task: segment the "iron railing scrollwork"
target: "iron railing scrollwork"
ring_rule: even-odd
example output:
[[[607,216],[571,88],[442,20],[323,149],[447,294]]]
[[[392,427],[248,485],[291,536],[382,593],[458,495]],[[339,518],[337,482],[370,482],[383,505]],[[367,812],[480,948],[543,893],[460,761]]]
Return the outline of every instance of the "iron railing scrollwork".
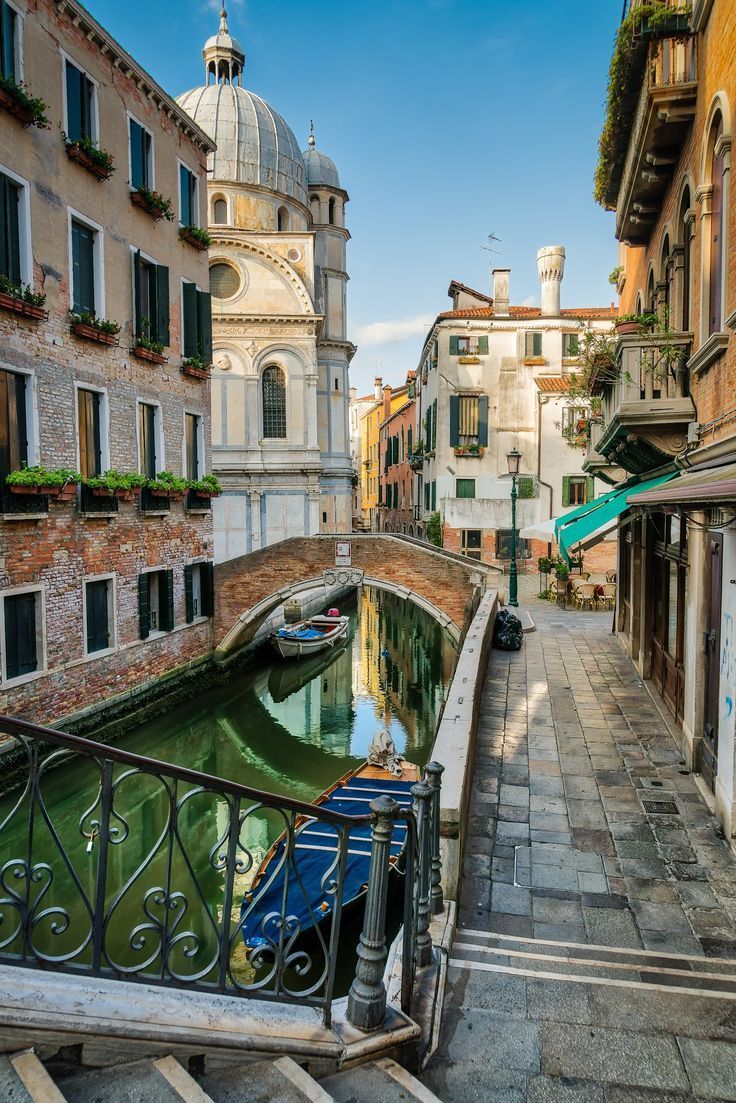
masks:
[[[403,897],[402,1010],[410,1011],[416,969],[431,961],[429,914],[437,911],[440,766],[429,764],[426,781],[413,786],[414,809],[401,808],[386,797],[372,803],[372,814],[353,817],[14,719],[0,717],[0,732],[13,736],[18,744],[0,796],[0,962],[318,1007],[329,1025],[335,992],[349,855],[355,852],[355,832],[372,826],[370,869],[355,988],[369,948],[368,1003],[349,999],[349,1017],[356,1026],[370,1030],[383,1021],[386,999],[382,976],[386,955],[386,900],[391,869],[399,868]],[[319,904],[301,855],[308,851],[303,835],[307,831],[321,835],[319,849],[331,855],[319,868]],[[399,863],[390,868],[386,839],[391,840],[397,820],[406,824],[406,840]]]

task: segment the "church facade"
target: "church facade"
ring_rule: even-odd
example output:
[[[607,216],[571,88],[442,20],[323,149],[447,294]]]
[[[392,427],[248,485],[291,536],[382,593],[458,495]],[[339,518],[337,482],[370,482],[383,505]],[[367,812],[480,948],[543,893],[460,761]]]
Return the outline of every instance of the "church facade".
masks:
[[[304,153],[284,118],[242,84],[245,57],[239,42],[229,34],[224,8],[218,32],[203,47],[207,83],[180,96],[177,102],[217,144],[209,162],[207,207],[210,237],[210,283],[213,329],[212,406],[213,468],[223,485],[223,494],[215,503],[215,557],[220,562],[292,536],[351,532],[352,474],[348,421],[350,361],[355,351],[346,333],[347,288],[345,206],[349,199],[332,160],[317,149],[313,133]]]

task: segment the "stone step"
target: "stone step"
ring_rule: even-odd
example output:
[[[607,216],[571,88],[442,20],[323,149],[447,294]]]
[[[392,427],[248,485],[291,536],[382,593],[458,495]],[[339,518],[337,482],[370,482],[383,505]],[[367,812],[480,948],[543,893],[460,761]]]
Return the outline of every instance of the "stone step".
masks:
[[[58,1103],[148,1103],[212,1103],[211,1099],[196,1082],[173,1057],[168,1056],[155,1060],[148,1059],[101,1069],[88,1069],[60,1070],[56,1075],[56,1081],[63,1094],[58,1096]]]
[[[204,1074],[199,1079],[199,1084],[213,1103],[332,1103],[332,1097],[303,1069],[288,1056],[271,1061],[261,1061]]]
[[[322,1086],[329,1091],[336,1103],[428,1103],[440,1103],[438,1097],[411,1074],[391,1059],[385,1058],[341,1072],[322,1081]]]
[[[0,1099],[5,1103],[66,1103],[65,1098],[56,1086],[41,1062],[32,1050],[25,1050],[10,1057],[0,1056]]]

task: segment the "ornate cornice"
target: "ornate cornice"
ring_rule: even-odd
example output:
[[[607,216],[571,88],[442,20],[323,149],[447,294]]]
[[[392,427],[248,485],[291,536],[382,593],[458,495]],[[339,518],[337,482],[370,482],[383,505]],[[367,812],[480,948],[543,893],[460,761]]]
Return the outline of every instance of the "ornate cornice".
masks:
[[[263,259],[276,268],[282,274],[293,289],[307,314],[314,315],[314,305],[304,284],[295,271],[285,259],[253,240],[213,235],[213,240],[211,252],[216,252],[218,246],[225,245],[231,248]]]

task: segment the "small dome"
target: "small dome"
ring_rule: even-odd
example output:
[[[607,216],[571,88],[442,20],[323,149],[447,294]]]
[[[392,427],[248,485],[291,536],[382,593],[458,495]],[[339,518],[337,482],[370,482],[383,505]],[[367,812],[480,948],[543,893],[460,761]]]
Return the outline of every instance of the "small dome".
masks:
[[[336,189],[340,189],[339,175],[335,164],[331,158],[316,148],[313,126],[310,131],[308,150],[302,154],[307,173],[307,181],[309,186],[326,186]]]

